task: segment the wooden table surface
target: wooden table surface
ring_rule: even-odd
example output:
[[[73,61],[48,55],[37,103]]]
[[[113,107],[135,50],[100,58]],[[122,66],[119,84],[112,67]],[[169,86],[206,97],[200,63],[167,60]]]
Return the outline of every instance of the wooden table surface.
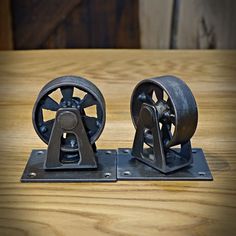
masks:
[[[226,51],[169,51],[135,50],[53,50],[51,51],[22,51],[0,52],[0,192],[0,235],[103,235],[125,236],[154,235],[235,235],[236,227],[236,118],[236,52]],[[198,128],[192,141],[194,147],[201,147],[205,150],[207,160],[214,177],[214,181],[204,182],[178,181],[138,181],[134,182],[122,181],[114,183],[20,183],[20,178],[30,153],[33,148],[45,148],[46,146],[37,136],[32,126],[31,117],[32,108],[41,87],[51,79],[67,74],[80,75],[94,82],[102,92],[106,100],[107,108],[107,120],[104,132],[97,143],[99,148],[131,147],[134,131],[130,116],[129,106],[131,93],[137,82],[146,78],[168,74],[172,74],[178,76],[188,83],[197,101],[199,110],[199,119]]]

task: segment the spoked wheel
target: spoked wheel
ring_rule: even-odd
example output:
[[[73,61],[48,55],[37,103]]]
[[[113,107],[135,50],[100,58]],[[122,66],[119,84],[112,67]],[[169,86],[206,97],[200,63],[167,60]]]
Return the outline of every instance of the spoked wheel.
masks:
[[[33,124],[36,131],[39,137],[47,144],[48,144],[54,123],[57,110],[61,108],[77,108],[79,111],[85,128],[90,142],[92,145],[98,139],[102,132],[105,124],[105,101],[101,93],[97,87],[92,83],[84,78],[73,76],[63,76],[55,79],[51,81],[43,87],[39,94],[34,106],[33,111]],[[52,114],[53,112],[51,120],[46,118],[45,114],[49,110]],[[93,107],[95,111],[92,116],[88,114],[88,109],[91,109]],[[71,141],[71,135],[67,134],[65,138]],[[56,92],[57,94],[57,99],[54,99]],[[64,143],[67,143],[66,139]]]
[[[181,80],[172,76],[164,76],[143,80],[134,89],[131,99],[131,114],[133,123],[136,129],[140,111],[143,103],[149,104],[155,106],[158,113],[158,117],[162,140],[166,148],[187,142],[193,135],[197,126],[198,117],[197,104],[191,91],[187,85]],[[150,130],[146,129],[144,133],[144,142],[151,147],[153,146],[153,137]]]

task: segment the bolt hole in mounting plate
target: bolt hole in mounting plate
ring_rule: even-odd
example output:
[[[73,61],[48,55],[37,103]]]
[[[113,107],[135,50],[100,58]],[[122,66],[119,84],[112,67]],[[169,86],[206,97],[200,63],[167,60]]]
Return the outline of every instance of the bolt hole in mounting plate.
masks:
[[[117,168],[116,160],[117,150],[98,150],[96,154],[98,161],[99,159],[98,169],[74,170],[52,170],[48,171],[44,169],[44,162],[46,158],[47,154],[47,150],[33,150],[31,154],[22,176],[21,182],[112,182],[117,180],[117,176],[116,172]]]
[[[206,161],[205,156],[201,148],[195,148],[192,150],[193,158],[193,163],[188,166],[173,172],[166,174],[163,173],[143,163],[135,158],[131,154],[131,149],[126,148],[126,149],[122,148],[118,149],[117,162],[117,178],[120,180],[179,180],[213,180],[210,170]],[[177,148],[175,151],[179,151]]]

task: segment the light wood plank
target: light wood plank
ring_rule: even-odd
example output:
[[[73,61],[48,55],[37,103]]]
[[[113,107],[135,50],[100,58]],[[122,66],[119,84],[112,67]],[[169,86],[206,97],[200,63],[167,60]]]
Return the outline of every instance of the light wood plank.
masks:
[[[196,48],[205,49],[211,48],[224,49],[236,48],[236,17],[235,13],[236,9],[236,1],[232,0],[227,0],[223,1],[217,0],[180,0],[179,3],[179,8],[178,29],[176,37],[177,41],[176,47],[180,49],[192,49]]]
[[[139,50],[51,50],[49,51],[30,51],[1,52],[0,57],[0,197],[0,235],[68,235],[108,235],[121,236],[171,235],[175,236],[190,235],[202,236],[209,235],[234,235],[236,228],[235,222],[236,212],[236,147],[235,143],[236,117],[236,87],[235,82],[236,68],[235,64],[236,52],[222,51],[177,51]],[[107,121],[104,132],[98,142],[98,148],[131,147],[134,131],[130,116],[129,107],[130,97],[135,84],[145,78],[167,74],[173,74],[185,80],[195,95],[199,109],[199,122],[197,131],[193,139],[193,146],[203,148],[215,180],[211,182],[197,182],[185,181],[181,182],[145,181],[130,182],[120,181],[116,183],[26,184],[18,182],[32,148],[41,148],[45,147],[34,131],[31,122],[31,113],[34,102],[42,86],[51,79],[66,74],[80,75],[89,79],[99,87],[105,97],[107,106]]]
[[[171,24],[172,14],[173,0],[139,0],[139,14],[140,30],[141,48],[148,49],[165,49],[169,48],[170,44]]]

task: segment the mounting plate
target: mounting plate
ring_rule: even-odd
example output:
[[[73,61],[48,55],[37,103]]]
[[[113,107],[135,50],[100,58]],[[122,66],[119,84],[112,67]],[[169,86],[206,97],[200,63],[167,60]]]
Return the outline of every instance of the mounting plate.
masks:
[[[213,180],[213,179],[202,149],[198,148],[192,149],[193,159],[193,164],[189,166],[167,174],[164,174],[157,170],[143,163],[135,158],[131,154],[131,149],[127,148],[118,148],[117,163],[117,179],[120,180],[179,180]],[[177,151],[180,149],[173,149]]]
[[[22,176],[21,182],[112,182],[117,181],[117,173],[116,162],[117,150],[98,150],[96,154],[98,161],[98,169],[80,170],[45,170],[43,168],[47,153],[47,150],[43,150],[32,150],[31,154]]]

